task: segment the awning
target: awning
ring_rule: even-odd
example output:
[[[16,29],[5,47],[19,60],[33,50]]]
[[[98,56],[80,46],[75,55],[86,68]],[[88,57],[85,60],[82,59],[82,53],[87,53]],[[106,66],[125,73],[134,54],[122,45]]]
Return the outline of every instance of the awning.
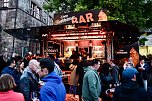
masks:
[[[116,37],[117,36],[119,36],[119,34],[125,34],[130,36],[139,37],[139,31],[137,27],[130,26],[126,24],[120,22],[116,20],[112,20],[114,21],[108,21],[96,22],[80,23],[69,25],[63,24],[65,25],[56,25],[50,26],[32,27],[28,28],[12,29],[8,29],[4,30],[4,31],[13,36],[19,39],[23,40],[27,40],[28,38],[33,39],[41,39],[43,35],[45,35],[49,36],[50,40],[51,38],[55,38],[61,40],[62,40],[62,37],[80,37],[80,39],[83,38],[85,39],[84,35],[85,36],[92,36],[92,39],[96,38],[103,39],[104,37],[104,32],[108,33],[115,32]],[[70,40],[70,39],[71,38],[67,39]],[[96,36],[98,37],[95,37]]]

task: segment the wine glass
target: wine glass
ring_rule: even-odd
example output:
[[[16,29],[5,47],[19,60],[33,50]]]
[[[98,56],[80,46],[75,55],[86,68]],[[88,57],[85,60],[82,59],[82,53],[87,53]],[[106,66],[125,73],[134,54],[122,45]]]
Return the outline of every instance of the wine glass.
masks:
[[[32,91],[31,94],[31,100],[33,101],[37,101],[38,98],[37,93],[36,91]]]

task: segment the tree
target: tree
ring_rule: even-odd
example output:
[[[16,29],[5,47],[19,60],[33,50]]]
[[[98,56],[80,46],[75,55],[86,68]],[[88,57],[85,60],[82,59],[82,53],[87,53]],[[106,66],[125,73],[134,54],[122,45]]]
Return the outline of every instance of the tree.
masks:
[[[102,8],[107,9],[108,15],[109,20],[118,20],[125,23],[130,25],[134,25],[140,28],[151,28],[152,26],[152,0],[50,0],[48,5],[45,5],[44,8],[50,11],[63,12],[61,13],[85,10],[92,9],[100,9]]]
[[[78,0],[49,0],[49,3],[48,4],[44,4],[43,7],[44,9],[50,12],[56,11],[54,12],[64,13],[72,11],[74,11],[75,8],[77,4]]]

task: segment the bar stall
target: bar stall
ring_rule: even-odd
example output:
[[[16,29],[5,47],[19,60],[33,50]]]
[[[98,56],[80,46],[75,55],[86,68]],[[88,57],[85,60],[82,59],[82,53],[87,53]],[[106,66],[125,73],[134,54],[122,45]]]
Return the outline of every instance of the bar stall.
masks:
[[[79,12],[70,13],[56,14],[54,16],[54,26],[51,26],[48,28],[41,29],[42,37],[45,33],[46,35],[44,38],[42,46],[44,48],[40,50],[44,51],[42,52],[45,56],[48,55],[53,54],[57,54],[57,57],[63,61],[70,62],[71,56],[73,51],[74,52],[79,53],[80,56],[79,57],[80,61],[83,57],[83,55],[87,55],[87,59],[90,60],[93,58],[97,58],[102,59],[103,62],[108,59],[110,60],[112,58],[112,50],[111,41],[110,41],[113,36],[114,31],[106,31],[106,29],[101,25],[102,23],[100,22],[107,22],[107,16],[105,10],[100,10],[102,9],[98,10],[91,10]],[[54,43],[55,47],[56,45],[59,45],[58,49],[54,49],[56,48],[54,47],[52,47]],[[54,50],[58,50],[58,52],[52,51],[50,49],[51,46]],[[52,45],[47,43],[51,43],[52,41]]]
[[[30,44],[32,48],[31,51],[29,47],[29,51],[33,53],[32,49],[38,51],[41,55],[42,57],[46,57],[54,55],[59,59],[62,65],[59,67],[62,69],[63,73],[63,80],[64,84],[69,86],[68,83],[70,77],[70,73],[69,66],[72,62],[74,58],[77,58],[81,60],[84,58],[88,59],[86,60],[91,60],[95,58],[96,58],[100,59],[101,63],[115,59],[120,59],[131,56],[130,53],[134,56],[138,54],[133,55],[134,52],[131,52],[131,50],[138,52],[139,51],[138,44],[139,31],[137,27],[127,25],[116,20],[111,21],[107,21],[107,16],[105,10],[99,10],[91,10],[79,12],[71,13],[56,14],[54,17],[54,25],[52,26],[46,26],[27,28],[31,30],[27,33],[27,29],[23,28],[24,29],[14,29],[4,30],[7,32],[23,40],[26,36],[28,36],[30,40]],[[33,47],[35,42],[30,39],[33,39],[35,40],[36,47]],[[74,55],[72,54],[76,53],[79,55]],[[11,33],[14,32],[16,33]]]
[[[63,13],[55,14],[54,17],[54,25],[50,26],[32,27],[28,28],[14,29],[3,30],[17,38],[22,40],[26,40],[29,39],[29,47],[28,51],[30,51],[35,54],[41,54],[41,56],[45,57],[56,54],[57,58],[59,58],[65,65],[65,63],[69,63],[69,65],[72,61],[71,56],[73,51],[74,52],[79,53],[80,56],[77,58],[81,59],[86,55],[88,60],[92,60],[93,58],[97,58],[101,60],[101,62],[109,61],[115,59],[119,59],[130,56],[130,51],[134,45],[131,45],[135,43],[135,42],[138,43],[139,34],[139,30],[137,27],[128,25],[120,22],[116,20],[109,20],[108,22],[108,18],[105,10],[101,9],[96,9],[98,10],[90,10],[78,12]],[[137,52],[139,51],[137,43],[135,48]],[[130,46],[129,48],[127,47]]]

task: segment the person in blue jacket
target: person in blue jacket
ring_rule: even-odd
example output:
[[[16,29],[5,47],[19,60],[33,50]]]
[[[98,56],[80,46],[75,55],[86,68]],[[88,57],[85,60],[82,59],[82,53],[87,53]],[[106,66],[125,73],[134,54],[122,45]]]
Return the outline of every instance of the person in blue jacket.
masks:
[[[54,72],[54,67],[55,65],[53,59],[49,58],[44,58],[39,60],[41,68],[41,73],[42,71],[44,75],[43,74],[44,78],[42,80],[44,83],[45,84],[41,87],[40,92],[40,101],[65,101],[66,94],[66,90],[64,85],[62,81],[62,78],[55,73],[57,72]],[[41,74],[42,77],[42,73]]]

